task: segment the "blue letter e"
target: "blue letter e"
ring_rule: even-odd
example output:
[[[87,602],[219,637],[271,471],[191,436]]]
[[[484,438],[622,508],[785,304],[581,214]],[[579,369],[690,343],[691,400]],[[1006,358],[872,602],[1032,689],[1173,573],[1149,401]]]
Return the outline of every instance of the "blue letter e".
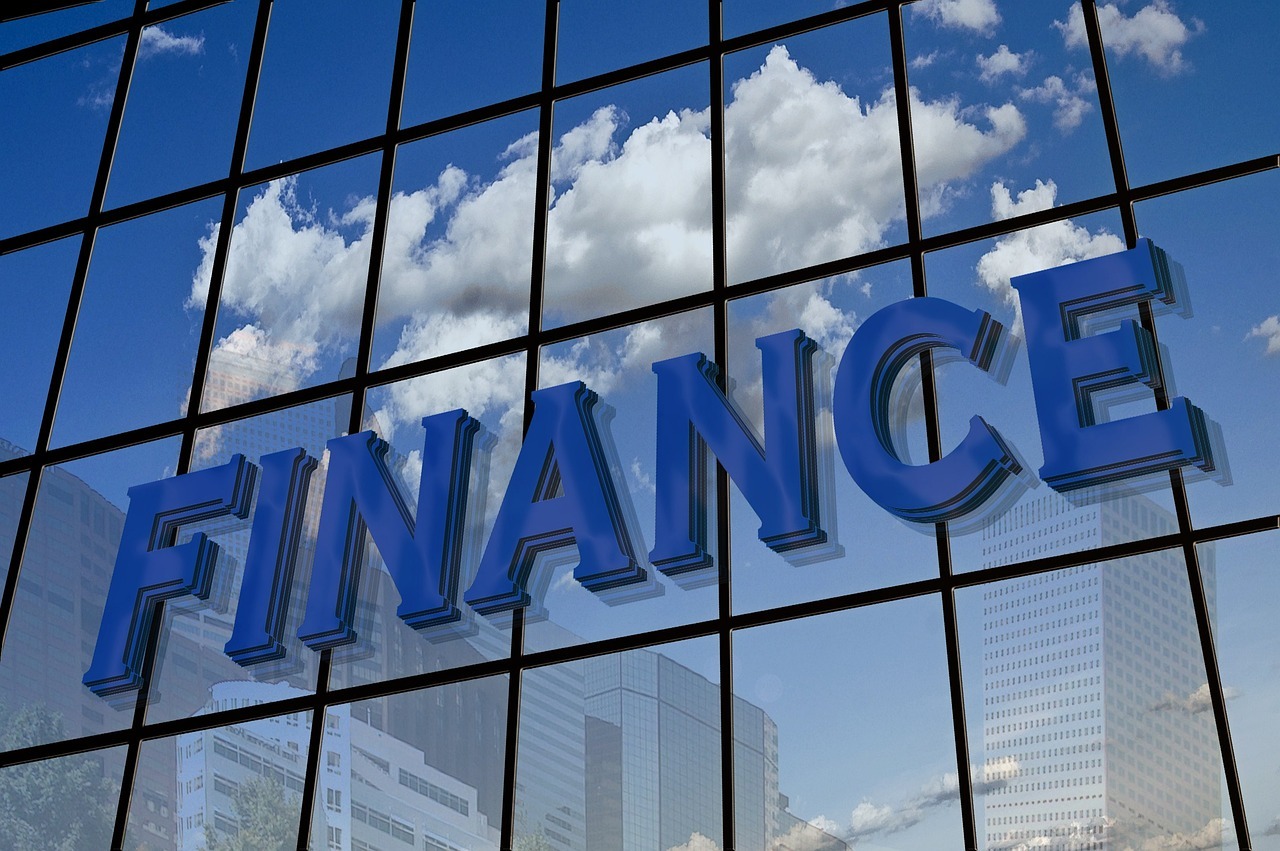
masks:
[[[224,465],[129,488],[130,502],[91,665],[82,682],[96,694],[103,697],[140,688],[153,615],[160,601],[189,594],[206,600],[211,589],[217,546],[202,533],[195,533],[190,541],[175,547],[171,544],[179,526],[228,515],[244,518],[248,515],[256,468],[237,453]]]
[[[1204,414],[1184,397],[1171,398],[1167,409],[1109,422],[1096,422],[1093,396],[1099,391],[1140,382],[1154,389],[1161,385],[1161,368],[1153,335],[1132,320],[1122,321],[1118,330],[1083,337],[1081,319],[1099,311],[1147,302],[1155,298],[1171,304],[1175,299],[1169,258],[1148,240],[1142,239],[1134,249],[1013,278],[1012,286],[1019,291],[1045,462],[1039,476],[1057,491],[1067,491],[1188,465],[1214,469]]]

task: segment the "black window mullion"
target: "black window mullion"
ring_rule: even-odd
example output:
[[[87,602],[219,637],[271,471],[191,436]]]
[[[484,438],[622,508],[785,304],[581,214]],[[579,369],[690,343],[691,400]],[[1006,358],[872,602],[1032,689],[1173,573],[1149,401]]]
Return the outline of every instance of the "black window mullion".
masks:
[[[1168,473],[1188,574],[1188,581],[1205,668],[1206,680],[1213,709],[1222,763],[1237,841],[1241,851],[1248,851],[1251,845],[1239,776],[1229,725],[1209,610],[1197,548],[1194,543],[1193,528],[1183,474],[1179,468]],[[1100,110],[1106,136],[1126,243],[1131,249],[1136,245],[1139,234],[1131,189],[1128,179],[1118,121],[1098,15],[1096,0],[1080,0],[1099,98]],[[1139,304],[1140,321],[1158,347],[1158,337],[1150,301]],[[1161,380],[1154,389],[1157,410],[1169,409],[1167,382]]]
[[[713,341],[715,362],[721,366],[717,378],[722,390],[726,389],[729,345],[729,323],[727,305],[727,239],[723,15],[722,0],[708,0],[708,34],[710,46],[709,89],[711,168]],[[731,487],[727,471],[716,462],[716,535],[717,607],[718,617],[722,816],[723,847],[728,851],[736,849],[736,772],[732,609]]]
[[[534,198],[532,248],[523,405],[522,430],[527,432],[533,413],[531,395],[538,387],[544,301],[548,222],[551,197],[551,163],[554,146],[555,74],[558,46],[559,0],[546,0],[539,102],[538,156]],[[518,608],[512,612],[505,736],[500,841],[500,848],[509,851],[514,848],[516,832],[518,755],[524,662],[525,609]]]
[[[948,527],[946,523],[937,523],[934,528],[939,570],[942,586],[940,593],[950,689],[951,710],[963,838],[965,851],[976,851],[978,847],[972,774],[959,647],[959,638]],[[908,241],[914,297],[926,297],[928,293],[924,256],[922,218],[919,202],[919,179],[916,167],[905,39],[901,3],[889,7],[888,14],[897,111]],[[920,354],[921,385],[929,460],[933,462],[943,457],[933,353],[927,350]]]

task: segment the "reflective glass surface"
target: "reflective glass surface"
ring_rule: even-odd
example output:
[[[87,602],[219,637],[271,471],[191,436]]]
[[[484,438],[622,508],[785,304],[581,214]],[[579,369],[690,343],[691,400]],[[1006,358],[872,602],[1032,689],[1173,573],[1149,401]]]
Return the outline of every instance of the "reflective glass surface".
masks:
[[[651,649],[645,649],[531,670],[523,674],[515,828],[515,848],[560,847],[583,848],[624,847],[662,848],[666,851],[702,851],[721,847],[722,827],[720,779],[720,695],[713,642],[702,640]],[[735,715],[735,740],[754,743],[759,754],[772,722],[757,708],[735,698],[742,707]],[[762,762],[756,766],[755,782],[761,782],[770,768]]]
[[[220,292],[218,319],[201,409],[213,410],[339,378],[344,360],[354,354],[368,280],[373,200],[378,165],[376,157],[365,157],[243,189]],[[208,297],[218,235],[216,223],[197,241],[199,254],[191,273],[191,301]],[[215,379],[218,372],[237,379],[219,384]]]
[[[353,6],[333,0],[294,2],[274,3],[255,104],[246,165],[253,168],[302,156],[379,133],[385,129],[399,8],[391,3],[372,3]]]
[[[1008,198],[1033,187],[1059,204],[1111,191],[1106,145],[1089,56],[1066,47],[1054,19],[1064,11],[1057,5],[988,0],[927,0],[904,9],[905,37],[913,99],[911,106],[923,228],[930,233],[1009,217]]]
[[[711,174],[707,66],[697,65],[558,103],[555,112],[555,130],[547,231],[544,325],[558,325],[708,289],[711,285]]]
[[[0,107],[4,110],[8,131],[0,137],[0,156],[6,164],[5,204],[0,205],[0,239],[87,215],[102,152],[104,136],[118,78],[124,39],[119,37],[0,71]]]
[[[1222,763],[1212,715],[1195,709],[1207,687],[1186,568],[1180,550],[1167,550],[1111,562],[1086,565],[972,589],[956,594],[964,666],[969,749],[975,765],[973,784],[979,829],[987,845],[1026,843],[1029,847],[1064,842],[1135,848],[1184,843],[1216,849],[1222,840]],[[1211,566],[1205,577],[1207,591],[1213,583]]]
[[[499,849],[508,685],[506,677],[492,677],[330,708],[325,718],[323,780],[317,783],[311,848],[332,848],[349,839],[351,848],[377,849],[399,847],[485,851]]]
[[[10,367],[6,381],[7,403],[0,408],[0,437],[30,451],[34,449],[49,391],[49,380],[67,309],[67,301],[82,240],[75,237],[0,256],[0,276],[11,289],[10,294],[25,309],[6,313],[0,321],[0,359]]]
[[[395,366],[511,337],[527,330],[536,180],[537,114],[525,112],[404,145],[397,152],[395,178],[382,263],[373,354],[373,367]]]
[[[959,847],[962,842],[956,770],[940,602],[936,597],[924,597],[739,631],[734,634],[734,680],[740,717],[764,713],[765,746],[759,757],[740,748],[735,753],[735,774],[744,780],[764,769],[764,791],[753,799],[739,791],[735,813],[739,846],[766,849],[858,847],[901,849]],[[810,652],[817,647],[829,648],[831,656]]]
[[[177,441],[169,440],[122,449],[43,470],[18,573],[17,591],[5,638],[5,651],[0,660],[0,694],[4,694],[5,716],[27,710],[49,719],[28,729],[30,746],[129,727],[137,695],[132,691],[107,702],[81,684],[94,652],[121,537],[129,487],[173,473],[178,447]],[[20,512],[22,489],[6,486],[0,495],[11,502],[6,514]]]
[[[296,712],[255,721],[151,740],[142,745],[131,803],[125,847],[139,849],[155,847],[218,848],[234,843],[258,849],[297,848],[299,817],[310,739],[310,712]],[[286,686],[224,683],[207,692],[196,712],[201,713],[252,706],[297,695]]]
[[[967,307],[988,310],[1006,329],[1006,347],[986,373],[950,354],[935,360],[942,452],[949,453],[967,436],[971,416],[981,416],[1002,435],[1025,471],[1011,488],[982,511],[950,525],[952,558],[956,570],[970,570],[1175,533],[1178,527],[1167,474],[1059,494],[1038,479],[1045,459],[1020,306],[1009,279],[1029,272],[1122,250],[1115,213],[1101,213],[1078,219],[1067,219],[927,256],[928,292]],[[1133,383],[1102,407],[1101,419],[1140,416],[1156,410],[1153,391]],[[1107,333],[1125,319],[1139,319],[1135,308],[1122,315],[1104,316],[1085,333]],[[1168,312],[1157,319],[1160,333],[1186,320]],[[1018,195],[1015,205],[1035,207],[1039,193],[1030,189]]]
[[[870,251],[906,237],[898,125],[885,20],[878,15],[795,37],[783,43],[730,55],[725,66],[725,167],[729,282],[733,283]]]
[[[108,207],[120,205],[227,176],[254,26],[254,4],[239,0],[209,10],[148,27],[142,31],[137,64],[131,81],[129,99],[113,164],[107,199]]]
[[[63,445],[176,418],[185,412],[205,306],[202,295],[193,292],[192,276],[209,223],[219,215],[221,199],[211,199],[105,228],[97,234],[54,427],[53,444]],[[150,356],[158,345],[171,354],[164,359]],[[122,404],[103,405],[104,399],[114,399]]]
[[[545,26],[545,11],[539,4],[508,0],[477,5],[466,0],[448,0],[415,8],[401,125],[408,126],[534,92],[540,88],[543,44],[540,36]]]
[[[0,24],[0,293],[0,362],[0,848],[153,851],[729,851],[1208,851],[1278,851],[1274,607],[1277,290],[1274,8],[1265,2],[928,0],[857,3],[741,0],[314,3],[292,0],[99,1]],[[997,488],[945,474],[980,416],[1020,470]],[[979,323],[981,346],[937,347],[947,329],[894,319],[938,310]],[[1094,310],[1089,296],[1042,299],[1053,279],[1136,260],[1121,275],[1073,275],[1119,307]],[[1089,488],[1051,465],[1080,445],[1138,457],[1106,459]],[[105,699],[83,684],[97,649],[135,667]],[[243,503],[229,516],[205,488],[218,470],[242,472]],[[1140,238],[1165,250],[1148,304]],[[1173,457],[1164,428],[1188,429],[1196,459]],[[934,506],[928,523],[907,525],[901,494]],[[1175,422],[1157,409],[1182,398],[1204,411]],[[764,528],[799,502],[798,527]],[[147,511],[156,493],[196,503]],[[248,139],[247,163],[230,162],[236,138]],[[164,572],[197,568],[198,586]],[[862,475],[891,454],[883,479]],[[806,439],[788,438],[789,409]]]
[[[777,553],[759,539],[759,517],[736,486],[732,489],[731,516],[732,585],[735,611],[757,610],[937,576],[937,546],[933,526],[901,522],[872,501],[854,482],[836,445],[831,406],[833,381],[851,336],[866,317],[882,307],[911,296],[910,270],[906,263],[895,263],[729,302],[731,396],[763,442],[767,459],[770,436],[764,432],[762,358],[757,339],[799,327],[820,347],[813,360],[819,504],[819,516],[828,539],[812,546]],[[922,402],[918,392],[903,395],[896,441],[909,460],[920,464],[925,458]]]
[[[543,553],[533,567],[528,587],[534,602],[526,614],[525,649],[531,651],[710,618],[715,614],[715,550],[709,552],[713,563],[702,568],[668,575],[652,565],[648,555],[655,542],[657,503],[655,459],[657,379],[651,368],[652,362],[711,348],[711,317],[707,311],[698,311],[610,331],[543,349],[539,366],[539,387],[548,388],[580,380],[602,400],[592,412],[606,460],[607,473],[619,497],[619,512],[630,535],[631,552],[641,574],[633,582],[592,592],[575,579],[580,553],[570,546]],[[566,494],[575,484],[595,502],[595,482],[566,480],[560,489]],[[715,513],[708,510],[707,542],[716,541]]]

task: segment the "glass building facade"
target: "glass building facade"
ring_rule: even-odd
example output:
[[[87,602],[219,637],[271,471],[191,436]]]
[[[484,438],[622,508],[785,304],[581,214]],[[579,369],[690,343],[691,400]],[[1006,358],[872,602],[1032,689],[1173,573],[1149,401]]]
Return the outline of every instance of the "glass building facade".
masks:
[[[1280,7],[1263,0],[1023,0],[658,0],[648,3],[539,0],[103,0],[10,3],[0,15],[0,286],[8,306],[0,316],[0,848],[154,851],[303,848],[343,851],[792,851],[1280,849],[1280,642],[1275,629],[1280,470],[1269,449],[1280,397],[1280,112],[1274,108]],[[348,536],[355,640],[315,652],[296,636],[306,611],[334,439],[372,431],[407,516],[434,456],[422,419],[463,407],[480,423],[458,556],[463,591],[475,575],[534,412],[531,394],[578,380],[599,394],[605,459],[645,580],[595,593],[574,579],[575,546],[540,551],[528,566],[529,606],[419,632],[396,615],[402,590],[362,521]],[[1099,422],[1146,415],[1185,395],[1210,418],[1216,463],[1061,496],[1034,476],[1044,459],[1014,277],[1131,248],[1148,237],[1182,265],[1188,298],[1087,317],[1085,335],[1137,322],[1157,339],[1164,372],[1150,385],[1124,384],[1092,402]],[[816,447],[826,542],[780,555],[759,540],[760,516],[712,459],[706,499],[708,566],[670,576],[647,562],[657,519],[657,362],[699,351],[720,367],[723,390],[764,443],[762,337],[799,327],[815,341]],[[247,666],[223,652],[252,596],[252,511],[182,525],[174,544],[202,533],[219,547],[209,593],[165,601],[151,621],[140,687],[104,699],[85,687],[134,486],[298,448],[315,459],[282,572],[280,652]],[[855,486],[834,443],[831,381],[850,338],[877,309],[929,295],[992,314],[1015,344],[992,375],[926,351],[891,388],[892,451],[915,465],[947,456],[977,413],[1002,432],[1027,474],[976,516],[925,526],[898,521]],[[557,473],[534,499],[562,497]]]

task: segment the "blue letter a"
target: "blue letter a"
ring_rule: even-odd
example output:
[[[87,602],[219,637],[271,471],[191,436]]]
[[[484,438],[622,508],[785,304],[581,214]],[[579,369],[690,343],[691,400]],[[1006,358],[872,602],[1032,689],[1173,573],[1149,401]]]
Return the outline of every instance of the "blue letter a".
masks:
[[[532,392],[534,412],[475,580],[464,598],[478,613],[489,614],[526,606],[531,602],[526,583],[539,553],[576,543],[580,558],[573,577],[590,591],[602,591],[643,581],[647,575],[636,561],[604,447],[593,416],[599,397],[579,381]]]

